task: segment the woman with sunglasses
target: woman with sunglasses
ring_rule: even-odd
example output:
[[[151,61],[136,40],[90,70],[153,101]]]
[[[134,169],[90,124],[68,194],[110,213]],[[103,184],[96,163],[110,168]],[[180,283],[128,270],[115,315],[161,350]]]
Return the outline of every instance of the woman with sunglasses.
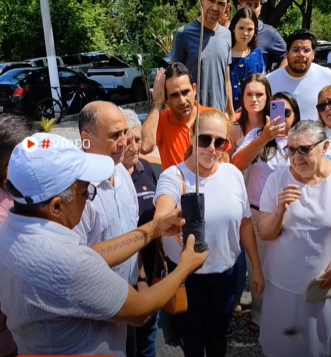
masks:
[[[185,315],[184,332],[184,351],[186,357],[203,357],[206,349],[206,357],[225,356],[226,352],[226,333],[236,291],[236,280],[234,265],[240,252],[240,238],[252,262],[253,268],[252,276],[255,294],[260,295],[264,288],[264,281],[260,261],[258,256],[252,223],[250,218],[251,214],[244,182],[242,175],[232,164],[218,162],[224,158],[228,146],[229,122],[226,115],[214,109],[209,109],[200,114],[198,149],[195,143],[195,126],[192,127],[191,138],[191,148],[187,160],[177,166],[173,166],[162,173],[158,182],[155,197],[156,212],[155,217],[161,217],[180,205],[184,183],[188,194],[196,191],[195,161],[198,154],[198,167],[200,179],[199,188],[205,199],[205,238],[209,248],[209,257],[202,268],[188,278],[185,283],[188,301],[188,310]],[[173,263],[178,264],[182,249],[174,239],[164,237],[163,243],[165,252]]]
[[[318,96],[318,103],[316,107],[319,115],[319,119],[324,127],[326,132],[327,139],[330,141],[331,139],[331,85],[326,87],[321,90]],[[329,145],[329,148],[326,154],[326,158],[331,161],[331,148]]]
[[[258,229],[261,239],[269,242],[264,264],[264,270],[266,281],[261,318],[260,339],[264,354],[268,357],[310,357],[329,356],[331,348],[331,300],[325,297],[331,286],[331,215],[328,214],[331,194],[331,162],[324,158],[329,145],[323,125],[319,121],[306,120],[298,123],[289,131],[285,153],[290,159],[290,166],[275,172],[269,176],[262,193],[260,203],[261,216],[258,225]],[[320,276],[320,280],[307,295],[307,289],[311,282]]]
[[[230,65],[230,75],[232,88],[233,104],[234,110],[238,110],[241,105],[242,87],[249,76],[258,73],[265,73],[265,65],[262,52],[257,46],[258,26],[258,20],[253,10],[248,7],[244,7],[236,12],[230,24],[229,29],[231,33],[232,41],[232,61]]]
[[[289,165],[289,161],[284,153],[283,149],[287,144],[287,135],[289,131],[300,119],[300,111],[296,100],[291,94],[283,92],[278,93],[271,97],[271,101],[281,101],[285,103],[285,118],[277,118],[271,121],[267,116],[265,127],[254,129],[247,134],[237,151],[233,156],[232,161],[237,168],[242,171],[249,169],[246,179],[246,183],[248,198],[252,212],[252,219],[254,227],[261,264],[263,265],[267,247],[267,242],[261,241],[257,231],[257,224],[260,215],[259,206],[261,194],[266,181],[270,174],[279,169]],[[252,289],[252,321],[248,321],[248,327],[253,331],[258,331],[263,298],[255,296]],[[247,259],[247,267],[249,279],[251,285],[251,265]],[[284,121],[280,125],[279,121]]]

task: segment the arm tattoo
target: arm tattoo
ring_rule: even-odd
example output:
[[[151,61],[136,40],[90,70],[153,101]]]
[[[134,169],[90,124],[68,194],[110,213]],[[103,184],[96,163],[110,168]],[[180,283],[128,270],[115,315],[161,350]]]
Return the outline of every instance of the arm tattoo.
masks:
[[[108,245],[103,248],[101,248],[99,253],[103,258],[103,256],[115,251],[125,248],[136,242],[143,240],[149,240],[153,237],[153,232],[149,233],[146,231],[142,229],[139,228],[134,231],[130,233],[129,234],[129,238],[125,239],[118,243],[112,244],[108,241]]]

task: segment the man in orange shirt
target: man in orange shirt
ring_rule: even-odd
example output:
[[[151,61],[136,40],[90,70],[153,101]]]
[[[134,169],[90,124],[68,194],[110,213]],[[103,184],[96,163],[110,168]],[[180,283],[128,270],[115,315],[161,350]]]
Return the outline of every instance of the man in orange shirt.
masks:
[[[182,63],[175,62],[168,66],[167,70],[161,69],[156,77],[153,90],[153,106],[142,127],[142,140],[141,153],[146,155],[154,151],[155,147],[158,146],[163,171],[173,165],[177,165],[184,161],[184,155],[190,144],[190,129],[196,117],[197,111],[197,104],[195,100],[196,92],[196,84],[194,84],[189,71]],[[199,105],[199,113],[209,108]],[[162,106],[167,103],[168,108],[162,111]]]

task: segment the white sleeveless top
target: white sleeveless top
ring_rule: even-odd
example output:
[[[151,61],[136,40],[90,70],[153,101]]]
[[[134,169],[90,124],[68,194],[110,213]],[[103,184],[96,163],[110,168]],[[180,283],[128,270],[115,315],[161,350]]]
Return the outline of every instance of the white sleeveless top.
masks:
[[[306,185],[294,180],[289,167],[276,171],[270,175],[265,185],[261,196],[260,211],[272,213],[278,204],[278,195],[286,186],[295,184],[301,188],[301,195],[300,199],[291,204],[285,214],[281,234],[276,240],[269,242],[264,265],[264,275],[266,279],[279,288],[295,294],[302,294],[306,289],[310,281],[318,277],[327,267],[331,260],[331,215],[329,215],[331,198],[331,174],[323,183],[316,185]]]

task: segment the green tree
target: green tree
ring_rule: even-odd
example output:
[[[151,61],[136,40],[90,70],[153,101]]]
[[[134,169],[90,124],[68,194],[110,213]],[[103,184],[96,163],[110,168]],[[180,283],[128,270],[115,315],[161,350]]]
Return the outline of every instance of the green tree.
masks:
[[[93,4],[88,0],[83,0],[79,2],[76,0],[50,0],[50,8],[56,51],[58,55],[71,54],[84,51],[95,50],[107,50],[109,46],[104,35],[103,29],[106,18],[106,10],[99,4]],[[22,60],[27,58],[43,56],[46,55],[40,5],[40,0],[5,0],[0,3],[0,11],[1,15],[0,26],[0,55],[3,60]]]

